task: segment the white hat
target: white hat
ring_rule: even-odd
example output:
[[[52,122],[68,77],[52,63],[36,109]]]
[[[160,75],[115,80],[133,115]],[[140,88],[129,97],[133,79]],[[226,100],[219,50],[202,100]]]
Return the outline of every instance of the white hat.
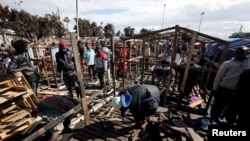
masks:
[[[122,107],[121,100],[120,96],[118,97],[113,97],[111,102],[112,106],[116,109],[120,109]]]

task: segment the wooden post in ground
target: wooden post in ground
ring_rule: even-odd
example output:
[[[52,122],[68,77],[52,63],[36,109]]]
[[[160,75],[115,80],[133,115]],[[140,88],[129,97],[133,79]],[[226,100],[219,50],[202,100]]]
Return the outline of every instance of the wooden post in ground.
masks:
[[[177,37],[180,31],[179,28],[179,26],[176,26],[175,29],[175,34],[174,38],[173,49],[172,53],[170,57],[171,57],[170,67],[170,71],[168,75],[168,79],[165,83],[168,83],[166,84],[165,84],[165,88],[166,86],[165,90],[163,102],[165,104],[167,99],[167,95],[169,91],[171,85],[171,81],[172,77],[171,79],[173,72],[173,63],[175,59],[175,57],[177,50],[177,46],[178,48],[177,43],[178,37]]]
[[[187,61],[185,68],[183,79],[181,87],[181,92],[183,93],[185,88],[188,75],[191,62],[192,54],[192,52],[194,48],[194,44],[196,40],[197,36],[197,32],[193,32],[192,36],[191,45],[191,46],[189,50]]]
[[[131,65],[130,61],[126,62],[128,63],[128,83],[130,86],[131,74]],[[128,41],[129,45],[128,43],[129,47],[128,45],[129,51],[128,54],[129,52],[128,56],[128,60],[131,59],[131,41]]]
[[[73,32],[71,32],[70,35],[72,47],[73,52],[74,56],[75,63],[76,67],[77,76],[80,84],[81,93],[82,97],[81,99],[83,112],[84,113],[85,125],[89,125],[90,123],[88,108],[87,101],[86,97],[84,84],[83,77],[81,69],[81,63],[80,54],[76,43],[77,43],[75,36],[75,33]]]
[[[141,84],[142,84],[145,82],[143,81],[144,79],[145,65],[145,52],[147,44],[146,43],[145,39],[143,39],[142,48],[142,56],[143,56],[142,60],[141,71]]]
[[[125,88],[125,84],[126,82],[125,75],[126,77],[125,72],[126,58],[126,48],[125,39],[123,42],[123,53],[122,51],[123,59],[123,67],[122,65],[123,71],[123,84],[122,82],[123,86],[123,91]]]
[[[115,92],[116,88],[116,84],[115,79],[116,71],[115,73],[116,69],[115,67],[116,67],[115,59],[115,55],[114,40],[114,35],[112,35],[111,38],[111,44],[112,58],[112,66],[111,64],[112,68],[112,72],[113,86],[114,92],[113,90],[114,95],[113,93],[114,97],[116,94],[116,90]]]
[[[228,50],[230,43],[228,43],[230,42],[226,43],[225,48],[224,46],[222,54],[219,64],[220,66],[226,59],[228,54]]]

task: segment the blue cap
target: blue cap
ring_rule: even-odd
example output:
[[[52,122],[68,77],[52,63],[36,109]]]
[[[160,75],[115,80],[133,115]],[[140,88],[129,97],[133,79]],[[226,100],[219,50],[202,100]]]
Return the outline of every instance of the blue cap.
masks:
[[[132,100],[132,96],[130,94],[126,93],[122,93],[120,97],[121,97],[121,102],[123,107],[126,108],[129,106]]]

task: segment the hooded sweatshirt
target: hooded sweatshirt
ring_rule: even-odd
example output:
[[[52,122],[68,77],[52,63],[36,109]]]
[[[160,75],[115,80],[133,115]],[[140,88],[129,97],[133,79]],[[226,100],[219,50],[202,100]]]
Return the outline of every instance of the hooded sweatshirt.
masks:
[[[98,69],[102,69],[107,70],[107,63],[108,59],[106,54],[101,51],[100,52],[96,54],[95,59],[95,69],[97,70]]]

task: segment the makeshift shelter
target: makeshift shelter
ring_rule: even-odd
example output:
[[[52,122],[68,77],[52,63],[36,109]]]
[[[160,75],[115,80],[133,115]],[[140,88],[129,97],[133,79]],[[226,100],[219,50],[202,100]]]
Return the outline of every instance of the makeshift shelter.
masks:
[[[218,64],[214,62],[213,58],[209,59],[210,58],[205,58],[210,67],[203,68],[205,67],[198,67],[192,66],[193,60],[192,62],[192,57],[194,53],[196,43],[198,42],[202,44],[209,43],[215,43],[220,44],[225,46],[222,53],[221,60],[225,60],[225,56],[227,52],[227,49],[230,43],[228,41],[210,36],[202,33],[198,32],[176,25],[176,26],[154,31],[143,34],[135,35],[131,37],[126,38],[122,38],[124,46],[126,43],[126,41],[133,39],[141,39],[142,41],[140,46],[142,47],[142,53],[139,58],[139,56],[131,56],[131,51],[129,54],[129,60],[134,60],[134,58],[141,59],[138,62],[128,61],[129,65],[132,64],[136,64],[140,66],[141,75],[140,79],[140,83],[146,83],[145,78],[151,74],[150,69],[146,69],[148,65],[154,66],[153,65],[157,66],[161,60],[166,58],[165,54],[162,56],[159,51],[159,47],[161,47],[162,41],[164,39],[172,39],[172,44],[173,52],[171,56],[171,60],[176,60],[175,59],[179,43],[183,42],[186,39],[182,39],[183,35],[190,38],[188,42],[190,45],[188,51],[188,56],[186,57],[185,64],[178,65],[174,64],[174,61],[170,61],[170,71],[169,76],[172,77],[172,70],[181,70],[183,73],[181,83],[183,84],[177,84],[178,86],[174,88],[173,85],[172,79],[168,79],[165,85],[164,83],[165,88],[162,100],[164,104],[167,98],[175,97],[175,92],[173,92],[173,89],[178,89],[180,94],[183,93],[187,93],[187,88],[193,89],[197,86],[199,90],[196,92],[201,95],[202,99],[204,99],[204,104],[202,109],[194,109],[203,102],[201,102],[194,106],[191,106],[193,109],[188,108],[184,110],[190,110],[197,113],[202,114],[206,114],[210,103],[211,98],[210,93],[206,86],[202,83],[196,83],[198,82],[192,83],[196,86],[185,86],[190,84],[186,82],[190,82],[189,78],[194,78],[188,74],[197,74],[195,73],[190,73],[194,71],[200,72],[206,74],[201,76],[206,76],[206,82],[209,82],[211,74],[217,71]],[[158,42],[156,49],[156,53],[154,55],[146,56],[146,47],[148,47],[148,43],[154,43],[155,41]],[[205,88],[202,93],[198,92],[201,88]],[[130,79],[134,79],[137,78],[133,75],[131,75]],[[181,105],[182,102],[178,101],[176,105]],[[137,74],[137,72],[133,73],[129,69],[129,73],[133,74]],[[146,61],[147,58],[150,58],[151,61]],[[174,102],[169,105],[175,104]],[[122,80],[125,82],[125,79]],[[200,54],[203,55],[203,53]]]

